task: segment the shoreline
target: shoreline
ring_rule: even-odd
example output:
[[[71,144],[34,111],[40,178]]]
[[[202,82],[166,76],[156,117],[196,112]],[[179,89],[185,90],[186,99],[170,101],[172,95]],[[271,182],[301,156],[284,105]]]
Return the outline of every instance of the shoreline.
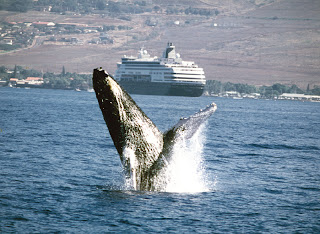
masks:
[[[276,100],[283,101],[294,101],[311,102],[315,102],[320,103],[320,96],[314,95],[302,95],[306,96],[305,98],[301,97],[302,94],[296,94],[300,96],[288,98],[284,97],[277,97],[273,98],[259,97],[260,98],[249,96],[251,95],[244,95],[237,97],[233,96],[229,96],[221,94],[205,94],[205,93],[199,97],[209,97],[224,98],[238,100],[248,99],[257,100],[267,100],[278,101]],[[17,89],[35,89],[56,90],[63,90],[70,91],[83,92],[87,92],[91,93],[94,92],[93,88],[86,89],[70,88],[59,88],[39,87],[27,87],[29,86],[23,87],[16,87],[4,86],[0,86],[0,90],[2,88],[10,89],[8,88]],[[310,96],[314,97],[314,99],[311,99],[307,97]],[[163,96],[161,95],[154,95],[157,96]],[[135,94],[129,94],[132,95],[137,95]],[[148,95],[143,95],[146,96]]]

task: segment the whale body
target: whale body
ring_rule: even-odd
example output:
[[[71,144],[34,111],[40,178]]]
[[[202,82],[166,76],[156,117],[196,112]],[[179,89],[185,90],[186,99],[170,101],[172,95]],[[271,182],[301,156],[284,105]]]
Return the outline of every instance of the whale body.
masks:
[[[202,123],[206,121],[210,115],[214,113],[217,108],[216,104],[213,103],[188,118],[182,118],[178,123],[165,133],[162,133],[138,106],[126,91],[106,72],[102,68],[93,70],[93,85],[99,105],[113,141],[119,155],[126,177],[131,178],[133,186],[135,190],[152,191],[157,189],[156,182],[161,170],[167,166],[170,161],[173,147],[176,141],[182,137],[187,139],[192,137]]]

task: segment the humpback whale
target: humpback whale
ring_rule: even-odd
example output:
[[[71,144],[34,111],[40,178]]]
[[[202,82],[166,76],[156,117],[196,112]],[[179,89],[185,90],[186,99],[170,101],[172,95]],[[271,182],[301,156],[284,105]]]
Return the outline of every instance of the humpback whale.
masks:
[[[202,123],[206,121],[215,111],[218,107],[213,103],[188,118],[181,118],[179,122],[166,132],[162,133],[138,106],[130,96],[107,72],[101,68],[93,70],[93,85],[99,105],[113,141],[119,155],[126,177],[131,178],[133,186],[135,190],[152,191],[157,189],[156,182],[161,170],[167,166],[170,161],[173,147],[176,141],[182,138],[188,139],[192,137]]]

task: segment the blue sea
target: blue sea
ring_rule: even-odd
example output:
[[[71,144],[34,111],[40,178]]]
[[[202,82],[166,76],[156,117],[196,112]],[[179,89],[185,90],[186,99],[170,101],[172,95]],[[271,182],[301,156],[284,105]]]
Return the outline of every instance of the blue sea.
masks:
[[[132,95],[133,99],[158,127],[161,131],[165,131],[178,122],[181,117],[188,117],[214,101],[218,105],[218,109],[210,118],[199,134],[199,149],[191,152],[196,152],[193,158],[199,158],[200,177],[201,181],[191,179],[198,176],[193,174],[193,170],[188,171],[189,176],[182,178],[187,186],[183,189],[172,187],[170,191],[152,192],[135,191],[125,186],[120,160],[109,134],[94,93],[62,90],[0,88],[0,233],[186,233],[320,233],[320,103],[289,101],[259,100],[244,99],[238,100],[214,97],[201,97],[197,98]],[[203,183],[204,189],[199,188],[198,183]]]

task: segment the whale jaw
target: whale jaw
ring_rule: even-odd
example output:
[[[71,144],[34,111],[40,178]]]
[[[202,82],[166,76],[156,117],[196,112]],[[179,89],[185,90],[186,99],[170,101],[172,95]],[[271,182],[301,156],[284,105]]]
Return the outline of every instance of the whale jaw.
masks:
[[[136,190],[150,191],[155,190],[158,186],[154,183],[157,183],[160,172],[167,166],[171,159],[173,146],[180,138],[191,138],[198,129],[202,123],[208,119],[210,115],[214,113],[217,107],[213,103],[203,110],[187,118],[181,119],[173,128],[162,134],[152,121],[147,117],[130,96],[108,73],[101,69],[94,69],[93,74],[93,86],[105,121],[108,127],[110,135],[119,154],[121,162],[123,166],[126,177],[131,179],[133,188]]]

